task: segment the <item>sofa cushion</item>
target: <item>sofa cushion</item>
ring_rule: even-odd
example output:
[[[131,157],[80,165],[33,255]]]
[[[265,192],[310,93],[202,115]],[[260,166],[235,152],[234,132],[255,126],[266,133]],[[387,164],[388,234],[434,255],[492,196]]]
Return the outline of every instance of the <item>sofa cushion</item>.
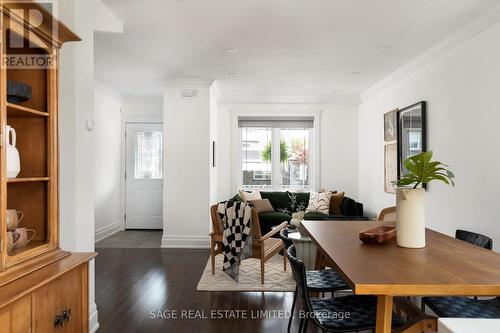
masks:
[[[290,212],[288,191],[284,191],[286,192],[261,192],[261,195],[262,199],[269,199],[269,200],[275,211],[280,212]]]
[[[260,199],[256,200],[251,200],[249,201],[258,213],[275,212],[275,211],[270,202],[269,199]]]
[[[345,196],[343,202],[342,200],[341,210],[341,214],[347,216],[363,216],[363,211],[359,212],[358,205],[353,199],[346,197]]]
[[[333,193],[331,198],[330,205],[329,214],[332,215],[343,215],[341,209],[345,194],[345,192],[337,192]]]
[[[287,222],[291,220],[291,216],[287,214],[279,212],[269,212],[265,213],[262,213],[258,214],[260,224],[261,234],[264,235],[271,231],[273,227],[278,225],[285,221],[287,221]]]
[[[368,221],[369,219],[368,217],[360,216],[354,216],[332,215],[327,215],[316,213],[306,213],[304,217],[304,220],[320,220],[341,221]]]
[[[300,211],[305,211],[309,203],[310,196],[310,192],[289,192],[289,204],[291,213],[294,213]]]
[[[308,206],[306,212],[319,213],[321,213],[327,215],[329,214],[330,201],[332,194],[331,192],[311,192],[310,195],[309,205]]]
[[[254,190],[250,192],[248,191],[239,190],[239,195],[243,202],[248,202],[252,200],[257,200],[262,199],[260,192],[258,190]]]

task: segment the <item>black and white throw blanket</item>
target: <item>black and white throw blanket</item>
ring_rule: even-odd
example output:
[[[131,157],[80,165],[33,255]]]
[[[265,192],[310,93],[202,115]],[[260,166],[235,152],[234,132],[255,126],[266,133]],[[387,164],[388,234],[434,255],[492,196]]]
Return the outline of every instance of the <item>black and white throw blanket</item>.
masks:
[[[223,244],[222,251],[224,255],[223,270],[232,278],[237,282],[239,281],[239,267],[242,260],[251,256],[252,250],[252,243],[251,228],[252,220],[251,216],[252,208],[249,204],[242,202],[227,201],[218,204],[217,209],[219,215],[223,223]]]

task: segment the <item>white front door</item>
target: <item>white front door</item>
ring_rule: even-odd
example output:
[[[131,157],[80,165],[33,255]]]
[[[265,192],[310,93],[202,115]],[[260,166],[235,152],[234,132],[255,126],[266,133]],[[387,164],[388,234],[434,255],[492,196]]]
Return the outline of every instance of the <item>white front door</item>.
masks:
[[[162,124],[131,123],[127,123],[126,128],[126,214],[126,229],[163,229],[163,223],[162,212],[163,202],[162,198],[163,190],[163,135]]]

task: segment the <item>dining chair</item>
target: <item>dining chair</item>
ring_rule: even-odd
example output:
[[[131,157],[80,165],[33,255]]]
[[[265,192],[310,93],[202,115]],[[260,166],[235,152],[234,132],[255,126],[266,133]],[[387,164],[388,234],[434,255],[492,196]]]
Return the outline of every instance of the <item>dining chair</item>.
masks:
[[[331,269],[324,270],[306,271],[305,276],[306,274],[307,291],[313,293],[320,293],[333,292],[341,290],[347,290],[351,288],[335,270]],[[292,248],[293,257],[296,257],[296,250],[292,240],[288,235],[289,231],[283,228],[280,232],[280,236],[286,249]],[[288,331],[290,331],[292,321],[295,308],[298,291],[298,286],[296,286],[294,293],[291,311],[291,315],[288,324]]]
[[[264,284],[265,261],[266,262],[285,248],[282,242],[279,238],[272,238],[287,226],[288,222],[283,222],[267,234],[262,236],[260,226],[258,215],[255,209],[252,207],[252,223],[251,227],[252,241],[252,253],[250,258],[255,258],[260,260],[261,272],[261,284]],[[210,250],[212,275],[215,275],[215,256],[220,253],[222,253],[223,232],[224,230],[223,223],[217,211],[217,204],[210,207],[212,226],[212,231],[209,235],[211,239]],[[284,266],[284,271],[286,271],[286,256],[283,256]]]
[[[377,217],[377,221],[396,221],[396,208],[395,206],[393,207],[389,207],[382,209],[379,213]]]
[[[318,298],[310,296],[307,281],[307,275],[304,264],[295,254],[295,246],[293,245],[287,249],[287,256],[292,268],[292,274],[297,286],[297,292],[301,296],[303,305],[306,313],[301,319],[299,326],[299,332],[307,332],[307,327],[310,320],[324,332],[332,332],[336,333],[355,332],[375,329],[376,321],[377,298],[374,296],[357,296],[353,295],[328,298]],[[393,314],[392,322],[394,327],[399,327],[404,323],[401,317]]]
[[[493,318],[500,319],[500,297],[487,300],[480,300],[476,297],[472,298],[466,297],[423,297],[421,307],[424,312],[427,305],[438,317],[465,318],[486,318],[491,319]],[[493,240],[485,235],[463,230],[456,230],[455,238],[483,248],[488,250],[492,250]]]

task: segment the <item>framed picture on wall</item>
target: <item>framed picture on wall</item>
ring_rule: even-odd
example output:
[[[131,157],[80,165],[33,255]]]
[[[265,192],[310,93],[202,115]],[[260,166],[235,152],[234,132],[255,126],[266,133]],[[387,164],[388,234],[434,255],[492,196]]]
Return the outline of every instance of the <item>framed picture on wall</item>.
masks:
[[[396,180],[398,175],[397,160],[398,162],[397,155],[397,146],[396,142],[391,144],[384,145],[384,191],[387,193],[392,193],[392,194],[396,193],[396,187],[392,182]]]
[[[395,141],[397,138],[397,113],[398,109],[394,110],[384,114],[384,141],[387,142]]]
[[[426,102],[422,101],[407,107],[398,111],[397,136],[398,156],[398,160],[397,164],[398,168],[398,176],[401,177],[407,174],[407,170],[404,165],[405,160],[410,157],[418,154],[427,150],[426,133]]]

